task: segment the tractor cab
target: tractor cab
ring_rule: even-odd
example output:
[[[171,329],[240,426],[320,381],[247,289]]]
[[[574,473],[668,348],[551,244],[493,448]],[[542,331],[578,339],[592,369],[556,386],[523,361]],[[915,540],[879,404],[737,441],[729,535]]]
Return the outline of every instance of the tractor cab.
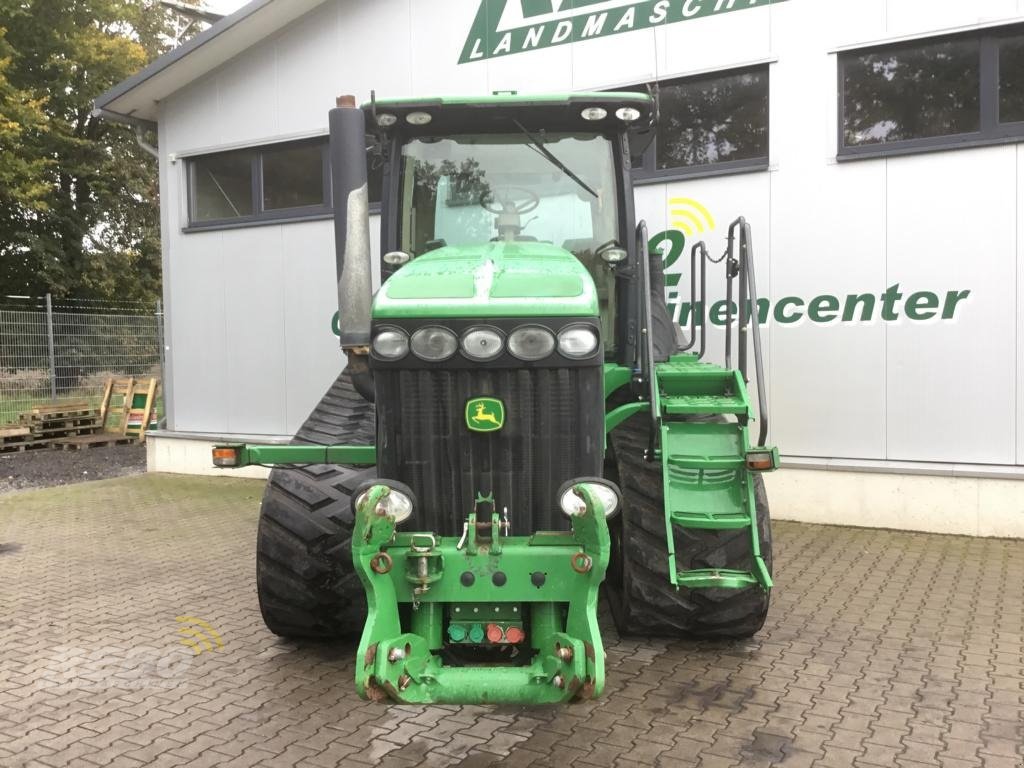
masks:
[[[597,295],[604,349],[611,357],[621,342],[616,316],[626,290],[616,281],[616,268],[628,258],[627,244],[633,239],[632,192],[629,179],[629,138],[638,141],[651,128],[652,102],[648,96],[635,93],[587,93],[546,97],[504,94],[478,99],[377,101],[365,106],[368,133],[376,138],[376,161],[387,165],[383,229],[384,279],[405,264],[425,257],[430,261],[488,254],[503,265],[509,259],[537,259],[538,283],[544,282],[545,260],[553,264],[569,253],[583,266]]]

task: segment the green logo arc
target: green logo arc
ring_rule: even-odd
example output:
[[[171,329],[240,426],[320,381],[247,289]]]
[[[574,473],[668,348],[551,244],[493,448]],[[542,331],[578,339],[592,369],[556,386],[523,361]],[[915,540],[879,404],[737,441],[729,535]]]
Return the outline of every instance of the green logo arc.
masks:
[[[497,398],[487,397],[477,397],[467,400],[465,408],[465,419],[468,429],[477,432],[494,432],[502,429],[505,423],[505,408],[503,402]]]

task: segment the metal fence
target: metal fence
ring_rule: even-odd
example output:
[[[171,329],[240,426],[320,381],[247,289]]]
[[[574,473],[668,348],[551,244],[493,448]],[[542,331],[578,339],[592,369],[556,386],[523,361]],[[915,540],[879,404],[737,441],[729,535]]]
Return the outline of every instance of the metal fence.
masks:
[[[113,377],[161,377],[163,316],[159,301],[154,305],[131,302],[114,303],[90,300],[53,299],[49,296],[39,298],[0,296],[0,424],[16,420],[19,414],[39,404],[67,402],[100,403],[107,380]]]

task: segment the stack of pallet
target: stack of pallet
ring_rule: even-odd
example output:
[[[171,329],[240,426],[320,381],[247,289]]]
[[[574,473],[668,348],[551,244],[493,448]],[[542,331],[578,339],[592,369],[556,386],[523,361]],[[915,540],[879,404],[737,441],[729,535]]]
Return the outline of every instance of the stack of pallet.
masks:
[[[102,418],[99,409],[89,407],[88,403],[75,403],[44,406],[37,406],[19,415],[18,423],[0,429],[0,451],[21,451],[52,446],[58,440],[73,438],[90,437],[100,432],[103,427]]]
[[[92,407],[87,403],[36,406],[20,415],[17,423],[0,427],[0,453],[22,451],[47,447],[67,450],[141,442],[145,439],[145,432],[154,422],[158,380],[154,378],[125,378],[109,380],[99,407]]]

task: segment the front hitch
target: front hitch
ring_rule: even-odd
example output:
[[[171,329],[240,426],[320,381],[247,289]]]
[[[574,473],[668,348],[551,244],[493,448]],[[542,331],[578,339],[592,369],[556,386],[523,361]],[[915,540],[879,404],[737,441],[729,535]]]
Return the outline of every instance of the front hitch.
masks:
[[[368,613],[356,660],[356,687],[363,698],[418,704],[553,704],[598,696],[604,687],[604,652],[597,621],[598,592],[608,564],[610,541],[603,503],[583,481],[571,487],[582,503],[572,517],[572,532],[540,532],[530,536],[506,536],[507,524],[493,508],[493,499],[478,497],[461,537],[443,537],[428,533],[399,533],[387,499],[393,490],[384,479],[364,489],[354,500],[353,562],[366,591]],[[487,661],[477,667],[463,661],[475,655]]]

